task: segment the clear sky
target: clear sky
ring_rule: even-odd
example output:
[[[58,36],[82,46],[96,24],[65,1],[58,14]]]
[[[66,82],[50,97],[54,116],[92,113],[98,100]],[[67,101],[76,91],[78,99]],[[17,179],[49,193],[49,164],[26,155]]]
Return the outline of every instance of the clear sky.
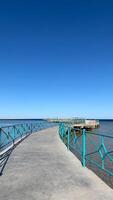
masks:
[[[73,116],[91,118],[113,118],[113,0],[43,0],[7,0],[1,0],[0,3],[0,118],[31,118],[54,117],[75,117]]]

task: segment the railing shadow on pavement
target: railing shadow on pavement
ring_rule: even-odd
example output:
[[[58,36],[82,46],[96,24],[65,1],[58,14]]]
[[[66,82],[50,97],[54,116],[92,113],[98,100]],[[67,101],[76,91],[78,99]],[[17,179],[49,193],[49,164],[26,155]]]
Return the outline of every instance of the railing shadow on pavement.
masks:
[[[33,133],[50,127],[56,126],[56,124],[55,123],[43,122],[38,123],[34,122],[36,123],[27,123],[12,125],[8,126],[0,127],[0,176],[2,175],[5,167],[12,152],[16,147],[19,144],[26,138]]]

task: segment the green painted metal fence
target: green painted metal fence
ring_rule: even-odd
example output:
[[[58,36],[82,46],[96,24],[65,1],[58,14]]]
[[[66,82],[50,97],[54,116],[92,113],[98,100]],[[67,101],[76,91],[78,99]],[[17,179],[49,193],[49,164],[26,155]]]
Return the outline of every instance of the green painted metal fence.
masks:
[[[10,156],[10,155],[15,147],[27,137],[31,134],[40,130],[54,126],[56,126],[56,124],[54,123],[50,123],[46,121],[42,121],[42,122],[29,123],[25,123],[12,125],[1,127],[0,128],[0,175],[2,175],[4,168]]]
[[[112,176],[113,176],[113,136],[101,134],[98,134],[93,132],[89,132],[84,129],[78,131],[77,129],[71,128],[73,127],[69,125],[64,123],[60,123],[62,124],[59,124],[59,133],[60,137],[67,147],[69,149],[80,159],[82,164],[84,167],[87,166],[88,163],[90,163],[93,165],[94,165],[108,174]]]

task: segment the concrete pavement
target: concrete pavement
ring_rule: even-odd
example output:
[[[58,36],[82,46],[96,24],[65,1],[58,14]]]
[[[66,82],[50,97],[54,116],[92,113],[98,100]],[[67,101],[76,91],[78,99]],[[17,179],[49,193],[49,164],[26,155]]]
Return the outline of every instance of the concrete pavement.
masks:
[[[67,150],[65,146],[60,139],[58,135],[58,127],[53,127],[33,134],[23,141],[13,152],[8,162],[3,175],[0,179],[0,200],[113,200],[113,190],[110,188],[91,171],[88,169],[82,167],[79,161],[71,152]]]

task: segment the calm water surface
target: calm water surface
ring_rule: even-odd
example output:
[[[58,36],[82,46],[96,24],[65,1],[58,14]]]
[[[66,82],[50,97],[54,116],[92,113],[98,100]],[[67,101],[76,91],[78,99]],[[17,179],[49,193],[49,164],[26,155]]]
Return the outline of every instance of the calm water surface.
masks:
[[[11,119],[13,120],[5,119],[6,120],[1,119],[0,122],[0,127],[7,126],[8,125],[12,125],[26,123],[33,123],[37,122],[35,123],[39,122],[39,123],[43,121],[44,123],[44,120],[40,119],[28,119],[30,120],[26,119]],[[46,122],[46,121],[45,120],[45,122]]]
[[[112,135],[113,137],[113,120],[100,120],[100,122],[99,120],[100,124],[99,128],[95,129],[95,131],[93,132],[101,134]]]
[[[87,160],[87,167],[90,169],[95,173],[105,182],[112,188],[113,188],[113,176],[108,175],[107,173],[100,169],[98,167]],[[113,136],[113,120],[99,120],[100,124],[99,128],[93,130],[94,133],[102,134],[106,135],[110,135]],[[94,136],[94,135],[89,134],[88,133],[89,137],[87,136],[86,142],[86,146],[87,148],[86,153],[90,153],[95,151],[97,148],[91,143],[92,139],[94,142],[98,147],[99,149],[101,141],[102,138],[98,136]],[[113,151],[113,139],[111,138],[104,138],[104,143],[107,148],[108,151]],[[113,162],[111,162],[106,156],[105,163],[105,168],[110,170],[113,174]],[[99,153],[95,153],[97,154],[90,155],[90,159],[93,160],[94,160],[100,164],[102,163],[102,161]],[[71,150],[81,161],[81,157],[80,154],[78,154],[76,150],[71,149]],[[82,141],[82,139],[81,136],[78,142],[81,147]],[[104,156],[104,152],[105,153],[103,149],[101,150]],[[111,154],[110,154],[112,157],[113,158],[113,153]]]

